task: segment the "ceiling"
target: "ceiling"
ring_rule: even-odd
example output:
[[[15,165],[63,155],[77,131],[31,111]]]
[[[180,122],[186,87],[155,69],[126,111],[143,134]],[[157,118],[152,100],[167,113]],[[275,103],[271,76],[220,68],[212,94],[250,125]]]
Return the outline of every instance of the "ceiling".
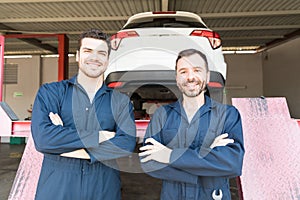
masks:
[[[100,28],[105,32],[111,34],[116,33],[125,23],[130,16],[137,13],[148,11],[158,11],[177,10],[194,12],[202,17],[207,26],[219,33],[222,39],[224,49],[256,49],[263,50],[300,36],[300,0],[96,0],[86,0],[82,1],[76,0],[0,0],[0,33],[4,34],[66,34],[69,39],[69,52],[73,54],[76,50],[78,34],[90,28]],[[58,40],[55,38],[13,39],[7,38],[5,41],[5,55],[26,54],[40,54],[57,53]]]

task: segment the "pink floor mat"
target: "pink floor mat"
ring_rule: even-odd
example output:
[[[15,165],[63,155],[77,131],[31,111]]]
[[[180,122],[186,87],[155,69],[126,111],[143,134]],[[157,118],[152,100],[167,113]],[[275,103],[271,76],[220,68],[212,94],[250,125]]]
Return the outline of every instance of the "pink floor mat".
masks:
[[[241,114],[243,126],[245,147],[245,155],[242,173],[240,181],[243,199],[250,200],[300,200],[300,130],[296,120],[291,119],[285,98],[234,98],[232,101],[233,105],[238,108]]]
[[[11,200],[33,200],[35,196],[37,184],[40,173],[41,166],[43,158],[43,154],[37,152],[34,146],[34,143],[31,136],[30,136],[27,143],[17,172],[8,199]]]

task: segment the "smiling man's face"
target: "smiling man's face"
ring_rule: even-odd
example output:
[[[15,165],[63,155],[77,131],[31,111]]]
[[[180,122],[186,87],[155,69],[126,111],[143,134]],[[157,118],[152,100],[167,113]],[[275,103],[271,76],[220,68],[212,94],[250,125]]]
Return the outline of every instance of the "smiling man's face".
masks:
[[[177,64],[176,79],[178,88],[180,89],[182,93],[188,97],[195,97],[202,93],[201,92],[205,90],[206,85],[209,80],[209,74],[206,67],[206,63],[202,57],[200,55],[196,54],[192,54],[192,55],[183,57],[178,60]]]
[[[106,41],[98,39],[90,38],[83,38],[81,42],[81,46],[79,50],[76,55],[76,62],[77,60],[79,66],[79,70],[86,76],[92,78],[97,78],[103,74],[107,68],[108,64],[108,47]]]

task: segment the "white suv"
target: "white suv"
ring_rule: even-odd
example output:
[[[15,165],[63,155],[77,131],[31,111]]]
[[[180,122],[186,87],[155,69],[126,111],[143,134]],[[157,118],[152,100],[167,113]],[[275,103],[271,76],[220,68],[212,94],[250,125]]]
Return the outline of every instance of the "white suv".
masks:
[[[144,102],[158,101],[165,102],[176,100],[179,94],[175,80],[175,61],[179,52],[185,49],[194,48],[206,53],[211,74],[211,81],[208,86],[210,94],[215,93],[215,99],[222,102],[223,92],[226,76],[226,64],[222,53],[220,36],[215,32],[208,28],[199,16],[193,13],[180,11],[173,12],[146,12],[131,16],[121,30],[111,37],[111,41],[112,49],[110,57],[110,64],[105,74],[107,86],[115,88],[130,95],[134,104],[135,110],[141,110]]]

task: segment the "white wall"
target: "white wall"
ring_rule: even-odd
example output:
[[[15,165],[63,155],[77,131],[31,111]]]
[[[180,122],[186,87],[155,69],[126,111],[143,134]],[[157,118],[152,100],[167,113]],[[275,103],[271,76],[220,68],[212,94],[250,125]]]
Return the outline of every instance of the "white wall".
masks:
[[[267,51],[264,56],[263,63],[263,90],[265,96],[271,96],[275,97],[282,96],[286,96],[287,100],[290,111],[292,117],[300,119],[300,38],[298,38],[281,45],[273,48]]]
[[[41,83],[47,83],[55,81],[59,80],[58,79],[58,58],[56,57],[49,57],[45,58],[42,58],[41,75],[42,75],[41,79]]]
[[[43,58],[37,55],[30,58],[16,58],[12,59],[10,58],[5,60],[5,63],[18,64],[18,84],[4,84],[3,89],[3,101],[7,102],[20,119],[23,120],[29,116],[27,110],[34,101],[35,96],[41,84],[56,81],[58,80],[58,57],[49,57]],[[14,97],[14,92],[19,92],[23,93],[23,96]],[[75,62],[75,57],[71,57],[68,62]]]
[[[286,97],[289,108],[290,109],[291,117],[300,119],[300,43],[300,38],[297,38],[281,45],[272,48],[263,53],[242,55],[243,54],[233,55],[225,55],[225,60],[228,66],[228,71],[226,85],[227,88],[226,93],[226,99],[228,103],[231,103],[230,99],[233,97],[256,97],[260,96],[271,97]]]
[[[6,63],[18,64],[18,84],[3,84],[3,101],[7,102],[17,115],[21,121],[30,115],[27,110],[33,102],[37,91],[39,87],[40,78],[39,73],[40,75],[40,56],[33,56],[32,58],[20,59],[6,59]],[[14,92],[24,93],[22,96],[14,96]]]
[[[227,74],[225,94],[226,94],[226,100],[228,104],[231,104],[231,98],[238,97],[258,97],[263,95],[263,82],[262,69],[261,54],[259,53],[257,54],[226,54],[224,55],[227,66]]]

